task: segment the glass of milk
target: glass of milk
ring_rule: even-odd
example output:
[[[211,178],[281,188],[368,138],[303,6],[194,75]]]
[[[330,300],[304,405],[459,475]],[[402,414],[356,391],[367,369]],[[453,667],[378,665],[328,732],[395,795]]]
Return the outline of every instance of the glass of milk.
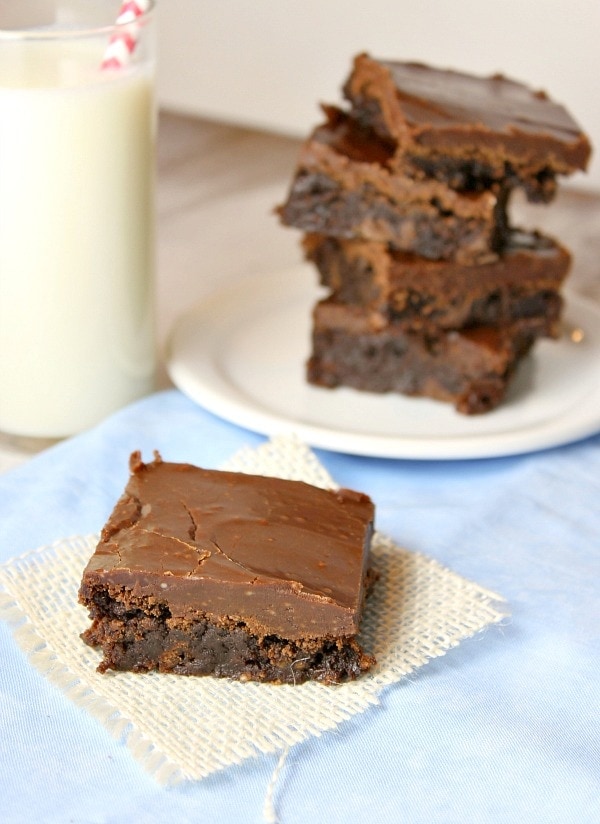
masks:
[[[15,439],[59,439],[88,429],[119,408],[153,390],[155,370],[154,300],[154,154],[156,123],[153,88],[155,46],[153,5],[133,23],[115,25],[122,4],[117,0],[0,0],[0,432]],[[131,46],[132,52],[121,64],[103,67],[109,43]]]

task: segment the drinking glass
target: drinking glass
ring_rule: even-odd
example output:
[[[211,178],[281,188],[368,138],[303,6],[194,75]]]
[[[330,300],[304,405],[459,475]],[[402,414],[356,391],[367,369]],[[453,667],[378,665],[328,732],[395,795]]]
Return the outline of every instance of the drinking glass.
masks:
[[[16,440],[64,438],[89,428],[120,407],[152,391],[155,377],[154,290],[155,248],[154,214],[155,116],[154,85],[155,54],[154,3],[145,3],[147,11],[124,14],[118,23],[120,3],[108,0],[0,0],[0,431]]]

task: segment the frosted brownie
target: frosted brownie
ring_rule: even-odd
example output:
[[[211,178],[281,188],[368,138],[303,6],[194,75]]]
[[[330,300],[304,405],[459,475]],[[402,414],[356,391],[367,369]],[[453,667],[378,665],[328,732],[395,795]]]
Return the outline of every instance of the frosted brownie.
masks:
[[[366,495],[348,490],[328,491],[301,482],[203,469],[187,464],[164,463],[157,453],[153,462],[145,464],[137,452],[130,459],[131,475],[125,489],[103,529],[99,543],[84,572],[78,598],[88,609],[93,624],[82,636],[87,644],[100,647],[104,655],[98,670],[162,671],[190,675],[216,675],[242,680],[299,683],[310,679],[332,684],[355,678],[371,667],[374,659],[363,651],[356,639],[369,580],[369,552],[375,506]]]
[[[308,232],[387,243],[400,250],[411,252],[429,259],[454,259],[468,264],[494,259],[503,243],[506,232],[507,190],[461,193],[436,180],[417,180],[389,169],[391,154],[386,144],[335,107],[325,107],[327,121],[315,129],[301,149],[294,177],[286,201],[278,210],[282,223]]]
[[[545,319],[526,319],[498,329],[482,326],[461,330],[439,331],[433,334],[408,332],[399,324],[390,323],[379,329],[373,329],[368,313],[360,306],[338,303],[331,297],[317,303],[313,313],[312,353],[307,364],[307,378],[310,383],[329,388],[344,386],[375,393],[395,392],[413,396],[422,396],[453,403],[458,411],[465,414],[479,414],[493,409],[503,400],[510,380],[518,364],[545,328]]]
[[[344,94],[351,104],[353,115],[389,143],[399,168],[408,164],[459,189],[488,188],[494,184],[522,185],[531,200],[549,201],[555,193],[557,175],[567,175],[586,168],[591,152],[589,140],[566,109],[549,98],[545,92],[533,90],[525,85],[500,75],[484,77],[436,68],[417,63],[374,59],[366,53],[355,57],[353,69],[344,86]]]
[[[544,318],[546,322],[545,334],[551,337],[558,336],[563,299],[559,291],[569,271],[571,258],[567,250],[551,239],[540,234],[514,231],[509,235],[505,249],[495,261],[472,266],[463,266],[453,261],[430,261],[411,254],[395,251],[383,244],[308,234],[303,239],[304,256],[316,265],[322,284],[333,291],[338,302],[364,305],[375,329],[393,320],[408,330],[430,329],[434,327],[446,329],[485,324],[497,327],[528,317]]]

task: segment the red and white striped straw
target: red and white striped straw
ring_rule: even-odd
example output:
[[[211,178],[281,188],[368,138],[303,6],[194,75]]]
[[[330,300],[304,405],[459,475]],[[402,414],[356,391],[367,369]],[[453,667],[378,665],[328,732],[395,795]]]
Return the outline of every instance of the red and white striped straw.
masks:
[[[117,29],[110,40],[101,64],[101,69],[120,69],[128,64],[135,49],[139,38],[139,27],[136,21],[150,9],[151,0],[126,0],[122,4],[116,22]]]

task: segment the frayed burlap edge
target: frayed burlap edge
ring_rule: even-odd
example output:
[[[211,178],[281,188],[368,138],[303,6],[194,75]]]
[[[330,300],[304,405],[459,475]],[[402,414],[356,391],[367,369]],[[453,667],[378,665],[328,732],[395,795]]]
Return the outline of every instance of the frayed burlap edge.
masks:
[[[379,703],[381,691],[490,625],[500,622],[507,614],[502,598],[448,570],[430,558],[402,549],[378,533],[373,544],[373,561],[381,577],[368,603],[360,639],[367,650],[375,652],[378,662],[373,671],[357,681],[335,687],[304,683],[301,687],[245,684],[214,679],[194,679],[152,674],[99,675],[95,670],[100,656],[81,642],[78,633],[88,625],[84,610],[76,602],[76,591],[82,570],[98,541],[95,535],[70,538],[22,555],[0,566],[0,618],[10,623],[16,641],[34,666],[78,706],[90,713],[116,738],[124,742],[140,765],[162,785],[172,785],[184,780],[196,780],[261,753],[285,752],[290,746],[334,728],[347,719]],[[228,469],[291,477],[324,486],[333,486],[332,480],[309,449],[293,438],[278,437],[255,450],[243,450],[225,465]],[[174,701],[182,711],[170,716],[170,729],[156,728],[152,703],[166,710]],[[46,594],[60,600],[58,606],[40,607],[37,581],[43,579]],[[186,738],[191,718],[201,727],[196,737]],[[142,701],[132,702],[130,692],[145,696],[150,703],[145,713]],[[248,715],[248,723],[240,729],[240,712]],[[184,740],[178,748],[169,743],[183,734]],[[217,716],[210,725],[203,716]],[[43,629],[54,625],[54,636]]]

